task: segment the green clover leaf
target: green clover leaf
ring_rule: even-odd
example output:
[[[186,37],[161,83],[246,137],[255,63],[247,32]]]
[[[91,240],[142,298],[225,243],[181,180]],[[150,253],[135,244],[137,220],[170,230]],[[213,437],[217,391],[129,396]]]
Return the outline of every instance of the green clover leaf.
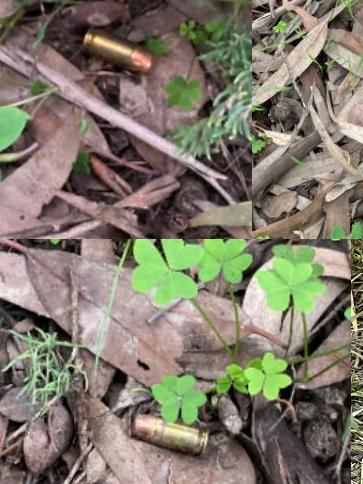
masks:
[[[283,373],[287,367],[287,361],[277,358],[271,353],[267,352],[260,363],[253,363],[243,372],[248,382],[248,392],[252,395],[256,395],[262,391],[266,399],[270,400],[274,400],[278,397],[280,390],[289,386],[292,382],[291,378],[287,375]]]
[[[351,239],[355,239],[354,240],[363,238],[363,226],[361,222],[354,222],[351,229]]]
[[[0,151],[4,150],[10,146],[19,138],[23,131],[27,122],[31,119],[28,113],[16,107],[8,106],[2,106],[0,109]]]
[[[191,375],[186,375],[179,377],[173,375],[163,376],[160,384],[156,384],[152,385],[152,394],[155,400],[160,404],[162,416],[166,422],[171,423],[176,422],[181,414],[182,421],[188,425],[194,423],[198,417],[198,409],[206,403],[207,399],[205,393],[194,390],[196,382],[195,378]]]
[[[145,44],[147,48],[151,53],[159,56],[160,55],[164,55],[169,53],[170,51],[170,47],[166,43],[155,37],[147,37],[145,40]]]
[[[219,394],[227,393],[230,389],[232,387],[241,393],[248,394],[247,385],[248,382],[245,377],[243,368],[237,364],[233,363],[226,367],[226,374],[222,377],[217,380],[216,389]]]
[[[197,80],[192,80],[189,82],[181,76],[175,76],[169,83],[165,85],[165,90],[168,95],[167,104],[171,107],[178,107],[185,111],[190,111],[194,109],[194,104],[202,100],[203,97],[201,81]]]
[[[180,297],[188,299],[196,297],[198,290],[197,286],[193,279],[189,276],[180,271],[196,266],[200,261],[203,254],[202,248],[196,245],[186,244],[181,239],[162,239],[161,242],[166,259],[166,261],[155,245],[147,239],[137,239],[134,246],[134,256],[136,261],[139,265],[134,269],[132,276],[132,285],[135,290],[141,292],[147,292],[155,288],[156,292],[154,300],[156,304],[161,305],[167,304]]]
[[[226,281],[233,284],[241,282],[243,276],[243,272],[249,267],[252,262],[252,255],[243,252],[246,246],[246,241],[238,239],[229,239],[225,243],[223,239],[204,239],[204,254],[199,266],[199,279],[204,282],[209,282],[216,278],[222,270]]]
[[[272,309],[278,311],[283,311],[288,308],[292,298],[293,304],[298,311],[305,312],[309,312],[314,309],[315,301],[317,296],[325,291],[326,286],[320,282],[318,278],[322,272],[322,266],[312,263],[315,253],[313,249],[309,247],[301,247],[295,250],[288,246],[275,246],[273,250],[275,256],[272,269],[267,271],[257,271],[256,278],[259,284],[267,293],[267,305]]]

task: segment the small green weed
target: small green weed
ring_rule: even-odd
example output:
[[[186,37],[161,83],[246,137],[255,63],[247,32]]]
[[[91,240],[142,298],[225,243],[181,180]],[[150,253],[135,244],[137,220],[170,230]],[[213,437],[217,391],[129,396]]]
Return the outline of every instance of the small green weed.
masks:
[[[282,245],[272,248],[275,255],[272,269],[265,271],[257,271],[256,278],[261,287],[267,292],[267,303],[270,308],[276,311],[284,311],[289,307],[291,300],[298,311],[305,312],[309,312],[314,309],[316,297],[326,290],[326,286],[319,281],[319,277],[322,273],[323,269],[321,265],[312,263],[315,252],[311,247],[301,247],[295,250],[289,246]]]
[[[152,242],[146,239],[139,239],[135,241],[134,252],[134,256],[139,265],[133,272],[132,279],[133,288],[137,291],[142,292],[147,292],[156,287],[155,302],[160,305],[165,305],[180,297],[188,299],[196,297],[198,290],[197,285],[191,277],[183,273],[182,271],[197,265],[200,261],[203,253],[199,246],[190,244],[185,244],[181,239],[162,239],[161,242],[165,255],[166,261]]]
[[[257,371],[248,373],[236,363],[239,354],[240,332],[240,322],[238,305],[231,284],[240,283],[243,277],[243,272],[252,264],[252,256],[245,252],[246,244],[245,240],[233,239],[225,241],[221,239],[204,239],[203,245],[187,244],[178,239],[161,239],[161,248],[163,253],[148,239],[137,239],[134,244],[134,257],[138,265],[134,270],[132,276],[132,286],[136,291],[145,292],[155,289],[154,302],[162,305],[170,303],[178,298],[189,299],[222,345],[226,353],[231,358],[231,364],[227,366],[225,375],[216,381],[216,390],[218,394],[226,393],[232,388],[242,393],[251,394],[249,387],[257,393],[257,385],[267,398],[275,398],[281,388],[285,388],[291,381],[287,375],[279,375],[287,368],[287,362],[282,371],[279,359],[276,364],[273,355],[261,361],[254,360],[247,366]],[[197,273],[200,281],[209,282],[222,275],[227,284],[229,294],[233,305],[235,321],[235,350],[231,350],[215,324],[198,302],[198,287],[192,276],[183,272],[191,269]],[[181,408],[182,418],[185,423],[194,422],[197,417],[197,409],[207,401],[203,396],[190,396],[195,380],[188,375],[188,379],[180,382],[189,382],[187,386],[177,387],[178,377],[163,377],[161,384],[152,386],[153,397],[161,404],[163,419],[172,422],[177,420]]]
[[[264,137],[259,138],[254,135],[252,135],[252,152],[253,154],[257,154],[261,152],[270,142],[270,141],[268,138]]]
[[[245,33],[240,21],[232,20],[224,23],[210,22],[203,27],[208,39],[202,43],[200,59],[204,62],[209,63],[219,70],[226,82],[225,88],[214,99],[209,116],[202,119],[193,124],[185,126],[174,135],[175,139],[182,152],[198,156],[206,156],[210,159],[212,153],[219,151],[225,140],[234,140],[243,136],[249,140],[251,136],[250,129],[250,117],[252,100],[251,73],[251,52],[252,44],[250,36]]]
[[[163,376],[160,384],[156,384],[152,385],[152,394],[155,400],[160,404],[162,416],[166,422],[172,423],[176,422],[181,414],[182,421],[188,425],[192,424],[198,419],[198,409],[206,403],[207,399],[204,393],[194,389],[196,382],[195,378],[191,375],[187,375],[179,377],[173,375]]]
[[[203,96],[201,82],[198,80],[192,80],[188,82],[183,76],[177,76],[165,85],[165,90],[168,95],[167,103],[171,107],[178,107],[184,111],[190,111],[194,109],[194,105],[201,100]]]
[[[62,348],[69,348],[73,350],[77,347],[83,347],[64,341],[57,340],[57,333],[50,334],[44,331],[39,328],[35,328],[36,337],[29,333],[26,335],[11,331],[9,332],[17,339],[23,341],[26,345],[26,350],[14,359],[1,370],[5,372],[14,367],[20,362],[24,362],[26,370],[26,376],[24,380],[24,384],[21,394],[26,394],[31,396],[33,403],[38,403],[45,406],[50,399],[55,396],[62,396],[70,390],[73,378],[78,374],[82,375],[85,382],[85,387],[87,388],[87,374],[74,366],[74,351],[66,363],[63,361],[59,350]]]
[[[280,33],[284,33],[287,31],[288,25],[285,21],[281,20],[272,28],[272,29],[274,33],[278,34]]]
[[[264,355],[262,360],[254,360],[252,364],[244,371],[244,375],[248,382],[248,392],[252,395],[256,395],[262,391],[266,399],[270,400],[274,400],[278,397],[280,390],[285,388],[292,384],[292,379],[284,373],[288,365],[286,361],[275,357],[272,353],[269,352]]]
[[[222,272],[226,281],[232,284],[236,284],[242,281],[243,272],[252,264],[252,255],[243,252],[247,244],[244,240],[234,239],[230,239],[225,242],[221,239],[204,239],[204,254],[199,264],[199,277],[202,282],[209,282],[213,280]]]
[[[231,388],[233,388],[241,393],[248,394],[248,389],[247,387],[248,381],[245,376],[243,368],[239,364],[233,363],[226,367],[226,374],[218,379],[216,383],[216,390],[218,394],[223,394],[229,392]]]
[[[89,153],[84,152],[80,152],[77,157],[73,165],[73,171],[76,173],[84,173],[89,174],[91,173],[91,169],[89,163]]]
[[[145,45],[148,50],[153,54],[158,56],[168,54],[170,50],[169,46],[166,43],[155,37],[147,37],[145,40]]]

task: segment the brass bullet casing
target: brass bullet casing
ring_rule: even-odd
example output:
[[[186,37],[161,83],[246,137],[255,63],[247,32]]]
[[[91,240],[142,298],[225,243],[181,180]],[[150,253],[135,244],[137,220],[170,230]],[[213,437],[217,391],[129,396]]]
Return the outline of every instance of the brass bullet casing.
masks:
[[[89,30],[86,34],[83,41],[83,49],[88,53],[100,57],[117,65],[128,69],[135,72],[144,73],[149,72],[153,65],[153,56],[148,52],[136,44],[123,40],[111,34],[93,30]]]
[[[165,423],[162,419],[148,415],[137,415],[134,419],[132,427],[132,436],[157,446],[175,450],[188,454],[197,455],[201,454],[206,448],[208,441],[208,431],[177,424],[171,424]]]

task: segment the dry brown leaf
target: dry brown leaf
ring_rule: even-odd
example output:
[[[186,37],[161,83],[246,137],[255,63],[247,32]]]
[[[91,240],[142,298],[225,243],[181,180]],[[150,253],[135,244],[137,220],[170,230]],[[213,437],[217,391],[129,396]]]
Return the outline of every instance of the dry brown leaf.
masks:
[[[23,446],[24,456],[27,467],[33,474],[37,475],[41,474],[57,460],[67,448],[71,441],[73,433],[73,425],[71,416],[68,410],[62,403],[58,401],[52,405],[47,415],[46,423],[42,416],[31,422],[24,439]]]
[[[32,403],[32,397],[23,393],[22,395],[20,394],[23,388],[12,388],[6,392],[0,401],[0,414],[6,417],[10,420],[16,422],[24,422],[29,420],[40,410],[39,406]]]
[[[325,218],[324,229],[322,234],[322,238],[326,239],[330,239],[334,228],[339,225],[344,229],[345,234],[349,234],[350,230],[350,221],[347,215],[349,212],[349,198],[350,194],[349,191],[346,191],[338,197],[332,201],[325,204],[324,208],[325,212]]]
[[[199,350],[209,352],[220,349],[221,345],[212,334],[202,318],[189,301],[184,301],[171,309],[155,322],[149,325],[145,322],[155,315],[156,309],[152,303],[152,296],[133,292],[130,281],[131,270],[124,269],[114,304],[108,332],[109,336],[101,353],[103,359],[146,385],[158,382],[163,375],[180,373],[180,367],[176,362],[183,352]],[[6,283],[0,277],[0,298],[39,314],[51,317],[67,332],[71,333],[68,306],[71,289],[54,274],[57,274],[67,281],[70,263],[74,264],[75,274],[79,282],[79,289],[85,297],[81,298],[79,311],[80,315],[81,339],[93,353],[97,351],[97,339],[112,285],[115,266],[100,265],[92,261],[67,253],[52,251],[33,251],[34,255],[50,267],[51,272],[42,266],[35,260],[29,259],[29,273],[23,256],[0,252],[0,271]],[[208,308],[208,313],[215,322],[228,344],[234,344],[233,308],[230,301],[202,291],[199,296],[201,305]],[[242,329],[249,321],[241,310],[240,314]]]
[[[331,182],[322,187],[319,193],[309,206],[288,218],[280,220],[260,229],[255,230],[252,232],[254,237],[265,235],[269,236],[271,238],[279,238],[288,237],[295,231],[300,231],[304,228],[315,223],[316,221],[320,219],[323,214],[323,208],[326,196],[335,184],[335,182]]]
[[[244,202],[224,207],[217,207],[197,215],[190,222],[190,227],[205,226],[211,225],[213,226],[217,225],[226,226],[250,226],[252,217],[251,213],[252,209],[252,205],[251,202]]]
[[[287,62],[290,67],[290,70],[285,63],[261,86],[257,89],[253,100],[254,104],[262,104],[275,95],[283,87],[302,74],[319,54],[323,48],[327,37],[328,28],[327,23],[323,22],[315,27],[294,49],[287,57]],[[290,78],[292,74],[293,79]]]
[[[42,148],[38,151],[25,163],[3,181],[0,186],[0,204],[1,208],[0,229],[0,235],[14,234],[31,227],[41,213],[43,206],[49,203],[54,198],[55,194],[64,184],[68,178],[78,153],[80,143],[79,126],[80,116],[79,112],[74,112],[55,134],[53,138]]]
[[[286,191],[288,192],[281,193],[276,196],[267,195],[265,196],[262,204],[262,208],[265,215],[270,218],[279,218],[285,213],[289,214],[296,206],[298,196],[296,192],[290,191]]]
[[[343,171],[341,167],[337,165],[334,159],[325,157],[325,158],[313,160],[304,160],[304,164],[297,164],[279,179],[279,185],[289,189],[300,185],[300,184],[308,182],[312,180],[335,179],[340,176]]]
[[[317,114],[314,108],[310,105],[310,113],[314,124],[322,139],[325,144],[326,148],[333,158],[348,172],[359,180],[363,180],[363,176],[361,172],[355,168],[350,164],[350,159],[349,155],[334,143],[327,130]]]

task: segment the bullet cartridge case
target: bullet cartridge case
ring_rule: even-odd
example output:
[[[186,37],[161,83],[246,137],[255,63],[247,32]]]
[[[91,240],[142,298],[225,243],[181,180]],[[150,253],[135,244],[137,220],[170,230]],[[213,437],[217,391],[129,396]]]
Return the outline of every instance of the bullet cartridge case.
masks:
[[[174,450],[193,455],[200,455],[205,449],[208,442],[208,433],[207,431],[178,424],[169,424],[165,422],[160,418],[155,417],[148,415],[137,415],[134,419],[132,427],[132,436],[157,446]]]
[[[135,72],[144,73],[149,72],[153,65],[153,57],[151,54],[141,47],[128,41],[120,39],[112,34],[94,30],[89,30],[86,34],[83,41],[83,48],[88,54],[97,56],[116,65],[127,68],[127,69]]]

